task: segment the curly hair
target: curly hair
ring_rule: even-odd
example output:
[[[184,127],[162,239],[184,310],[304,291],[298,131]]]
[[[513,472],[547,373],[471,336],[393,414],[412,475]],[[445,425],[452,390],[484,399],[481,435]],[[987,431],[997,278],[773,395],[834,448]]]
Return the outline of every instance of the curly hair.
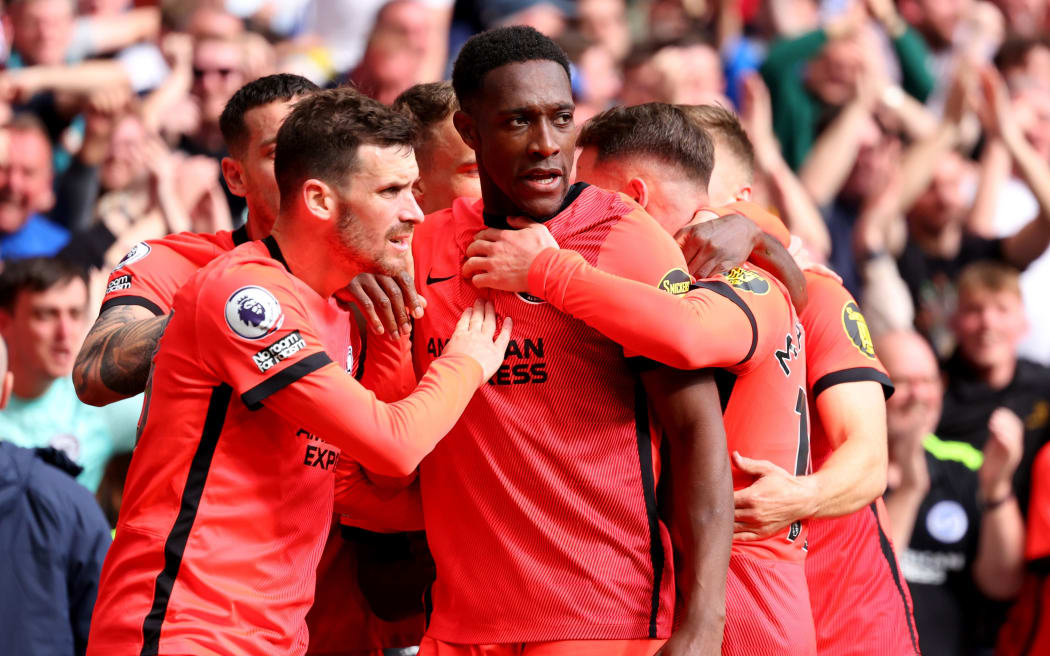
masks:
[[[452,84],[461,107],[466,111],[481,89],[485,75],[489,72],[510,63],[544,60],[552,61],[562,66],[571,82],[570,64],[565,52],[552,40],[533,28],[524,26],[513,26],[489,30],[476,35],[466,42],[457,57],[452,71]]]

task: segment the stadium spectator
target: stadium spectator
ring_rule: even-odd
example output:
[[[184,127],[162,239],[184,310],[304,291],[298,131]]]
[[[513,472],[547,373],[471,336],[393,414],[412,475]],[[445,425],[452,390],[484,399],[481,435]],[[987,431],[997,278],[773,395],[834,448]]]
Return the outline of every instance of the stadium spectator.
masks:
[[[480,198],[481,194],[476,157],[473,150],[465,144],[453,124],[453,115],[459,108],[454,91],[448,82],[415,85],[400,95],[393,104],[394,108],[416,119],[423,129],[423,139],[415,151],[420,177],[414,188],[414,195],[424,214],[428,214],[451,207],[454,200],[461,197]]]
[[[91,494],[72,479],[81,469],[61,452],[51,447],[28,449],[0,440],[0,547],[5,555],[0,565],[0,586],[7,592],[0,597],[0,650],[9,654],[84,654],[103,560],[110,542],[110,528]],[[3,412],[12,390],[12,373],[7,370],[6,348],[0,339],[0,412]]]
[[[1023,522],[1011,480],[1021,459],[1024,429],[1018,416],[1005,407],[998,408],[986,422],[988,438],[981,448],[931,432],[941,411],[942,385],[933,351],[915,331],[887,333],[876,339],[876,346],[897,390],[887,403],[890,463],[886,503],[895,544],[908,546],[902,550],[902,567],[912,595],[921,651],[928,656],[955,656],[984,653],[994,645],[995,635],[979,635],[984,622],[980,593],[1007,600],[1020,588],[1020,565],[1024,541]]]
[[[842,15],[813,31],[797,37],[777,41],[771,45],[761,71],[773,99],[775,131],[780,141],[785,160],[797,171],[806,160],[815,141],[822,118],[830,111],[868,97],[876,99],[886,93],[894,101],[902,96],[900,89],[886,83],[882,55],[867,25],[866,16],[869,11],[892,42],[901,71],[903,91],[923,102],[933,89],[933,79],[925,65],[926,52],[920,36],[897,13],[892,2],[885,0],[853,2]]]
[[[602,45],[613,57],[616,62],[622,61],[629,53],[632,39],[625,0],[578,0],[577,5],[577,18],[580,32],[587,38]]]
[[[53,177],[50,141],[40,121],[29,113],[16,118],[4,131],[7,143],[2,145],[3,158],[0,162],[0,234],[0,256],[7,259],[54,255],[70,240],[68,231],[45,218],[45,214],[54,206],[55,199],[52,184]]]
[[[107,461],[115,453],[133,449],[141,400],[134,399],[102,409],[85,405],[77,399],[70,373],[84,334],[88,299],[86,276],[82,270],[57,259],[31,258],[7,263],[0,277],[0,331],[10,348],[10,369],[15,379],[13,393],[6,409],[0,412],[0,438],[25,447],[56,447],[84,469],[77,479],[92,492],[97,488]]]

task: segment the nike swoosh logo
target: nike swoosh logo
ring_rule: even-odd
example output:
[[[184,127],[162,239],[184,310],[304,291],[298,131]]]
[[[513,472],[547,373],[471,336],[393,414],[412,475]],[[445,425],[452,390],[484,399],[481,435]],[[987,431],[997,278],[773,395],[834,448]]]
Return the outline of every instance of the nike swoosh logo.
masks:
[[[429,285],[449,280],[455,277],[455,275],[451,275],[446,277],[434,278],[429,273],[426,280],[426,284]]]

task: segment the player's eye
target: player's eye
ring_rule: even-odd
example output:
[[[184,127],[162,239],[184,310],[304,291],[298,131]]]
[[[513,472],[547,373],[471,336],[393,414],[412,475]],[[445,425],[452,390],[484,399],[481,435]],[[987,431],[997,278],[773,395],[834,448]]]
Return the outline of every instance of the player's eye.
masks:
[[[555,116],[554,122],[556,126],[563,127],[567,126],[572,123],[573,119],[573,115],[568,112],[563,112]]]

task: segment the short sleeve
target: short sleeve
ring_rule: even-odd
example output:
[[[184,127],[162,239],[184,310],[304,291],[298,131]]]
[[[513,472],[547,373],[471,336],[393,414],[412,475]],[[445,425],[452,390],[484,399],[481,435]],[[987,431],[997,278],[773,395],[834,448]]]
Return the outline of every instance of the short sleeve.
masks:
[[[275,266],[248,262],[238,264],[203,281],[195,318],[198,351],[200,360],[217,378],[230,384],[246,405],[254,409],[260,407],[267,397],[323,367],[332,363],[312,322],[312,318],[289,274]]]
[[[882,384],[887,398],[893,393],[892,382],[878,358],[865,320],[855,300],[841,284],[827,276],[811,272],[805,272],[810,300],[799,316],[805,332],[805,350],[807,362],[807,384],[814,399],[827,388],[837,384],[862,381],[874,381]]]
[[[197,270],[197,266],[180,255],[166,245],[155,242],[139,242],[131,248],[109,275],[101,308],[102,312],[112,307],[123,305],[136,305],[146,308],[158,316],[170,313],[175,293]]]

